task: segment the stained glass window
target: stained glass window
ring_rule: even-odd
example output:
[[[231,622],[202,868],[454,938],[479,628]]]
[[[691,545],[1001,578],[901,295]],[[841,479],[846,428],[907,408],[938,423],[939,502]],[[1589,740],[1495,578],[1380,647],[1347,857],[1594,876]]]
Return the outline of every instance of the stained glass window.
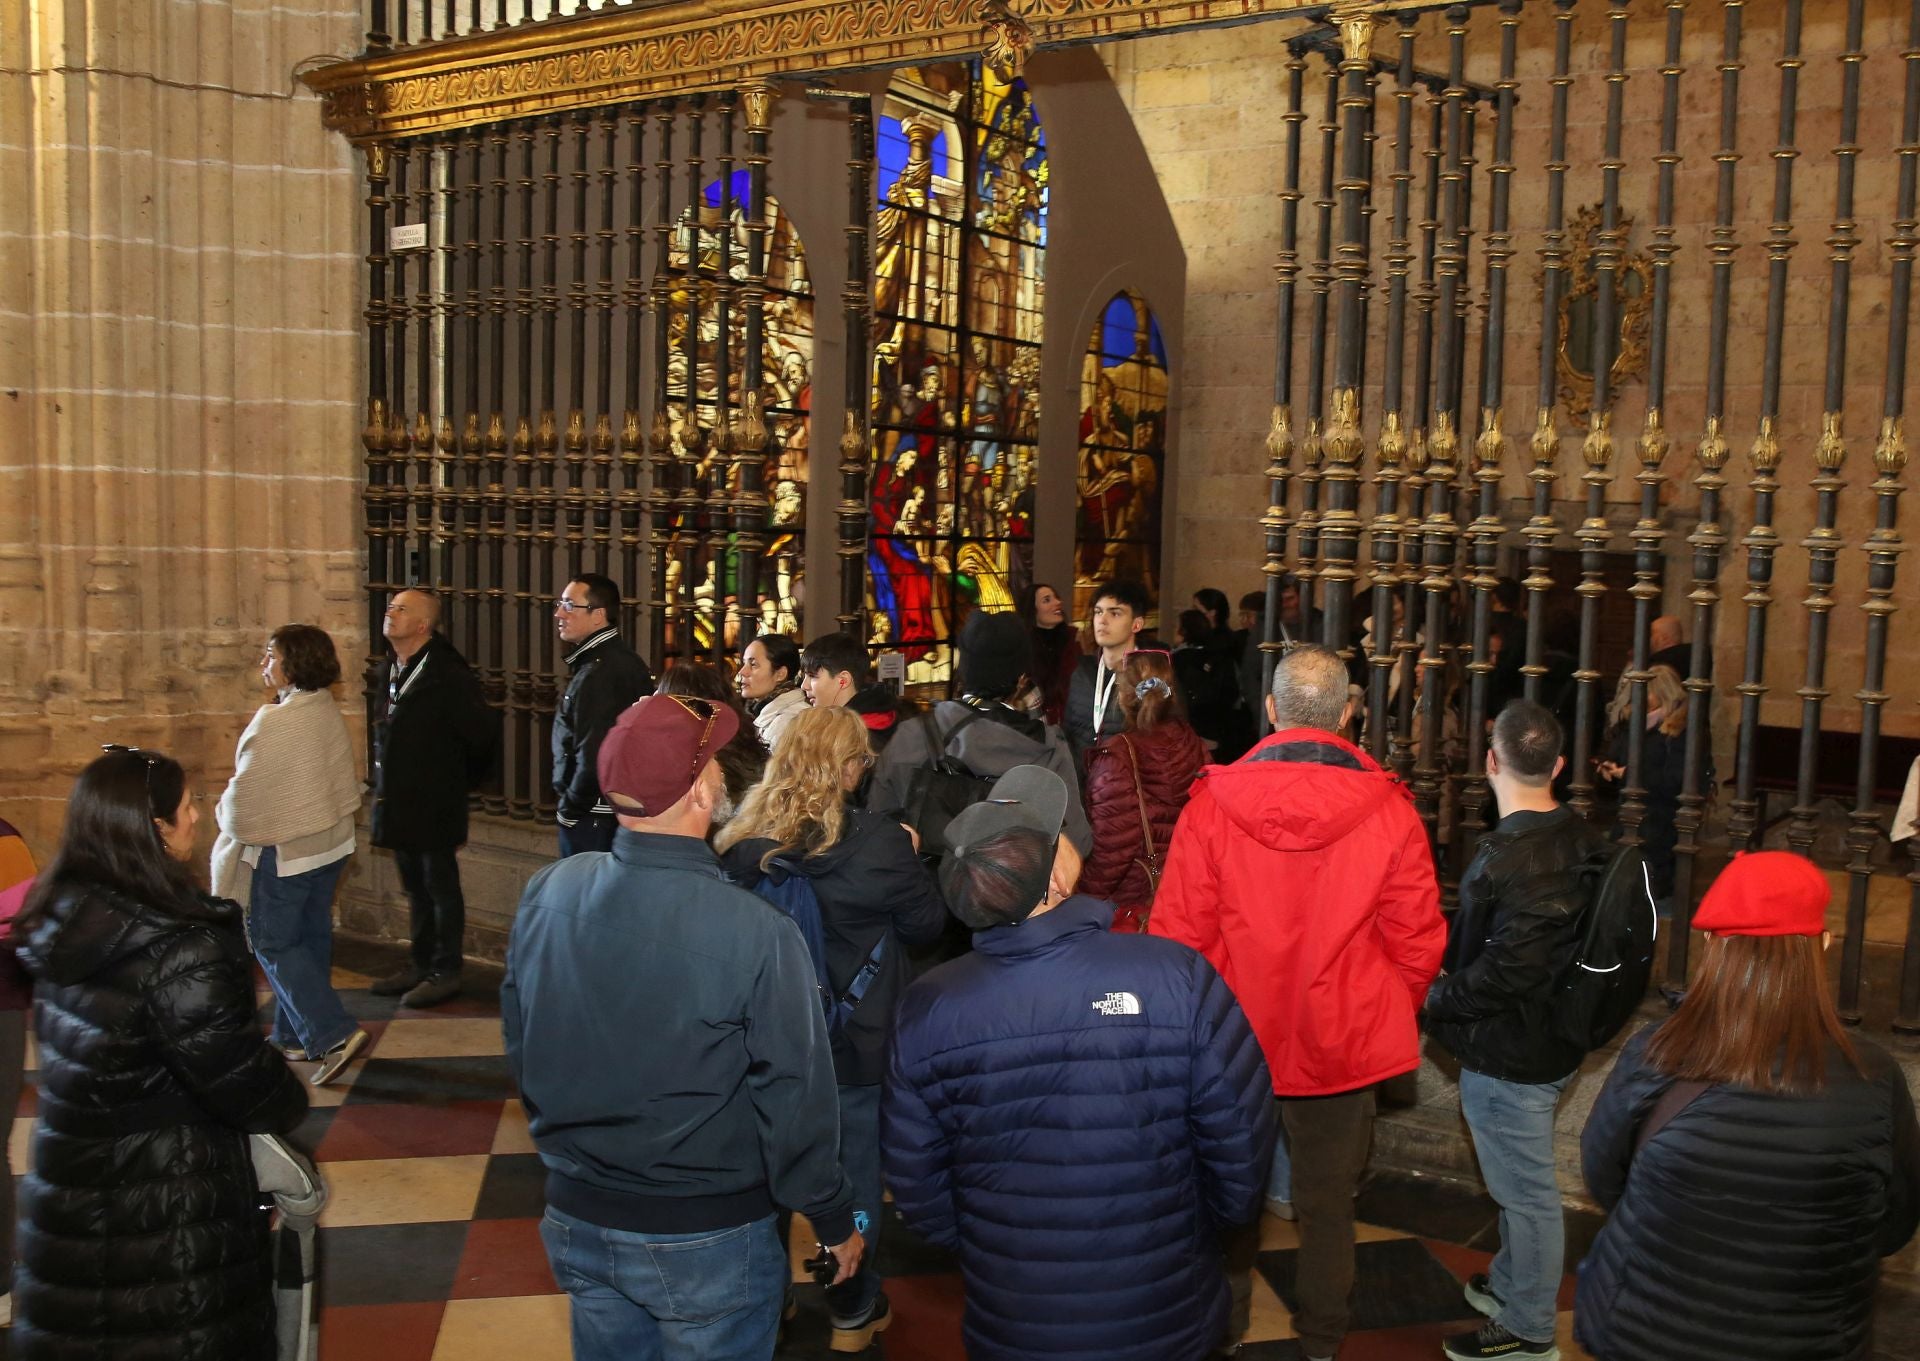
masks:
[[[972,609],[1008,609],[1031,577],[1048,172],[1044,137],[1024,81],[1006,81],[977,63],[909,68],[890,85],[877,130],[876,317],[868,598],[873,646],[905,653],[910,684],[941,684],[952,676],[952,641]]]
[[[771,504],[754,582],[760,617],[741,619],[737,548],[714,551],[683,522],[692,542],[704,544],[687,555],[671,554],[669,596],[678,603],[673,616],[690,624],[690,636],[672,638],[675,649],[701,654],[735,651],[758,632],[800,633],[815,301],[803,246],[793,222],[772,194],[767,195],[768,271],[761,363],[764,411],[771,434],[763,460],[762,483]],[[747,278],[749,171],[741,169],[704,187],[697,226],[691,212],[683,213],[672,240],[671,265],[684,272],[690,256],[697,258],[700,297],[694,420],[707,435],[694,483],[705,506],[693,516],[711,517],[716,528],[733,512],[723,505],[737,490],[737,471],[721,458],[711,434],[720,410],[721,325],[717,289],[723,273],[737,283]],[[746,340],[744,305],[736,292],[727,317],[727,419],[739,419]],[[676,284],[670,325],[669,394],[685,392],[687,304],[684,273]],[[669,403],[676,433],[682,416],[679,402]]]
[[[1082,370],[1077,483],[1078,494],[1074,618],[1089,618],[1093,592],[1102,581],[1118,577],[1141,582],[1155,606],[1148,625],[1156,625],[1169,372],[1160,328],[1144,298],[1129,290],[1114,295],[1091,330]]]

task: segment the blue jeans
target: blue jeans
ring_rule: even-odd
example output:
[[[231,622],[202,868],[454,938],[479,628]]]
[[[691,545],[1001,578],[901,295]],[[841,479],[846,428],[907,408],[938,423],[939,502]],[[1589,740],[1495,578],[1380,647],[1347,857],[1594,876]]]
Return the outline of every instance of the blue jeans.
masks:
[[[733,1228],[678,1234],[651,1234],[605,1229],[548,1207],[541,1222],[541,1234],[556,1281],[570,1296],[573,1361],[771,1361],[789,1272],[786,1254],[776,1235],[773,1215]]]
[[[1552,1340],[1556,1332],[1556,1300],[1562,1277],[1565,1242],[1563,1208],[1555,1171],[1554,1112],[1568,1078],[1545,1084],[1517,1084],[1463,1069],[1460,1076],[1461,1107],[1472,1136],[1485,1185],[1500,1208],[1499,1225],[1501,1244],[1488,1272],[1491,1291],[1503,1304],[1496,1320],[1517,1337],[1536,1342]]]
[[[861,1266],[848,1282],[825,1291],[831,1318],[849,1324],[863,1323],[881,1291],[881,1278],[877,1269],[877,1255],[885,1209],[880,1147],[880,1085],[843,1085],[838,1087],[840,1162],[855,1192],[856,1225],[865,1240]]]
[[[277,874],[276,847],[263,848],[252,878],[248,922],[252,945],[276,999],[273,1042],[278,1045],[298,1044],[315,1059],[351,1036],[358,1027],[331,985],[332,907],[335,889],[349,859],[285,878]]]
[[[1292,1163],[1285,1132],[1283,1127],[1275,1144],[1265,1196],[1267,1200],[1291,1203],[1292,1199]]]

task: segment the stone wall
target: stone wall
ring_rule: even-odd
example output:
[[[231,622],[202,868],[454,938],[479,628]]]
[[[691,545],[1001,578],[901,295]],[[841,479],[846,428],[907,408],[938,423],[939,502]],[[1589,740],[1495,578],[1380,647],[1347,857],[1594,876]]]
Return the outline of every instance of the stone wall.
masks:
[[[1188,260],[1187,349],[1173,591],[1215,584],[1234,594],[1258,587],[1262,540],[1256,517],[1267,496],[1264,442],[1274,383],[1274,266],[1280,227],[1288,21],[1109,43],[1101,48],[1150,154],[1178,225]],[[1787,299],[1777,556],[1763,721],[1797,724],[1806,632],[1807,554],[1800,544],[1813,524],[1813,449],[1820,432],[1840,100],[1841,5],[1807,8],[1794,186],[1795,246]],[[1848,451],[1838,509],[1842,551],[1829,655],[1827,727],[1855,728],[1864,654],[1865,537],[1873,524],[1873,447],[1879,423],[1887,339],[1888,237],[1892,232],[1905,10],[1872,3],[1863,47],[1861,136],[1846,389]],[[1684,613],[1691,563],[1683,539],[1697,512],[1693,455],[1704,417],[1708,255],[1719,133],[1721,7],[1689,7],[1680,105],[1672,353],[1665,425],[1673,446],[1665,462],[1666,608]],[[1738,544],[1753,518],[1745,455],[1756,429],[1766,297],[1766,231],[1771,215],[1783,6],[1769,0],[1747,5],[1735,216],[1738,235],[1728,373],[1728,530],[1718,645],[1719,675],[1732,679],[1744,665],[1739,601],[1746,559]],[[1527,4],[1520,25],[1512,210],[1515,237],[1503,400],[1508,544],[1517,544],[1536,401],[1550,71],[1554,7]],[[1636,218],[1628,249],[1645,250],[1653,224],[1665,17],[1636,7],[1630,31],[1621,205]],[[1581,5],[1574,26],[1567,211],[1598,200],[1607,53],[1605,8]],[[1635,442],[1645,414],[1646,384],[1634,381],[1621,393],[1614,420],[1617,448],[1608,495],[1616,551],[1626,551],[1637,500]],[[1384,98],[1375,161],[1373,300],[1367,378],[1380,381],[1385,313],[1382,268],[1394,123]],[[1893,626],[1887,732],[1920,734],[1920,635],[1903,612]],[[1310,259],[1326,65],[1315,55],[1307,74],[1302,251]],[[1579,522],[1580,440],[1562,417],[1557,496],[1564,528]],[[1468,78],[1490,86],[1497,72],[1496,13],[1474,11]],[[1484,277],[1487,181],[1476,178],[1471,274],[1476,293]],[[1444,32],[1436,15],[1420,28],[1420,67],[1444,72]],[[1477,318],[1468,344],[1465,452],[1477,428]],[[1372,385],[1363,390],[1370,474],[1381,397]],[[1491,160],[1491,112],[1480,114],[1477,153],[1482,169]],[[1296,394],[1304,393],[1305,337],[1296,344]],[[1393,25],[1376,36],[1377,55],[1396,54]],[[1918,600],[1911,560],[1898,599]],[[1415,219],[1426,172],[1416,155]],[[1424,143],[1425,100],[1415,116]],[[1308,316],[1304,274],[1299,317]]]
[[[0,8],[0,186],[0,228],[8,266],[0,272],[0,816],[19,824],[42,861],[55,847],[67,783],[107,740],[150,745],[181,757],[201,789],[217,793],[231,767],[235,738],[262,697],[256,663],[268,629],[298,619],[332,631],[351,671],[365,644],[357,524],[362,195],[348,144],[322,128],[316,101],[291,76],[298,61],[357,50],[361,15],[351,0],[309,10],[265,0],[53,1]],[[357,727],[360,703],[348,684],[341,702]]]

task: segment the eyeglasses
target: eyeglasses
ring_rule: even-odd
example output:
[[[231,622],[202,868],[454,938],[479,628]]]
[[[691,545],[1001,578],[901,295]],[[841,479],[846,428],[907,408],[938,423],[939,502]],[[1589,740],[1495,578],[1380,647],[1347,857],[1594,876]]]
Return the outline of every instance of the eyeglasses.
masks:
[[[144,776],[150,807],[153,803],[155,794],[153,783],[153,774],[159,758],[154,754],[133,746],[115,743],[103,743],[101,749],[104,754],[126,754],[138,757],[144,762],[145,772]]]
[[[697,776],[707,757],[708,743],[716,723],[719,706],[716,702],[701,698],[673,694],[667,696],[691,715],[702,722],[703,727],[695,749],[691,773]]]
[[[555,609],[569,613],[576,612],[589,611],[592,607],[591,602],[573,602],[563,597],[555,600],[553,604]]]

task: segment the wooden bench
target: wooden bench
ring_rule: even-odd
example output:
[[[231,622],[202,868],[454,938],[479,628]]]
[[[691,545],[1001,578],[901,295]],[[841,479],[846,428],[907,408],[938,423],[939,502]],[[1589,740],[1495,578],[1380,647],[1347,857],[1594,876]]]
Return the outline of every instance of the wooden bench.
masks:
[[[1763,725],[1755,727],[1753,750],[1753,782],[1759,808],[1751,846],[1757,849],[1768,828],[1791,814],[1783,812],[1769,819],[1769,796],[1778,792],[1797,797],[1799,778],[1800,730],[1797,726]],[[1813,789],[1816,800],[1836,800],[1850,810],[1856,795],[1861,739],[1859,733],[1822,730],[1818,738]],[[1881,735],[1878,745],[1874,792],[1874,801],[1891,809],[1898,804],[1912,763],[1920,753],[1920,738]],[[1725,783],[1732,788],[1737,781],[1730,777]]]

